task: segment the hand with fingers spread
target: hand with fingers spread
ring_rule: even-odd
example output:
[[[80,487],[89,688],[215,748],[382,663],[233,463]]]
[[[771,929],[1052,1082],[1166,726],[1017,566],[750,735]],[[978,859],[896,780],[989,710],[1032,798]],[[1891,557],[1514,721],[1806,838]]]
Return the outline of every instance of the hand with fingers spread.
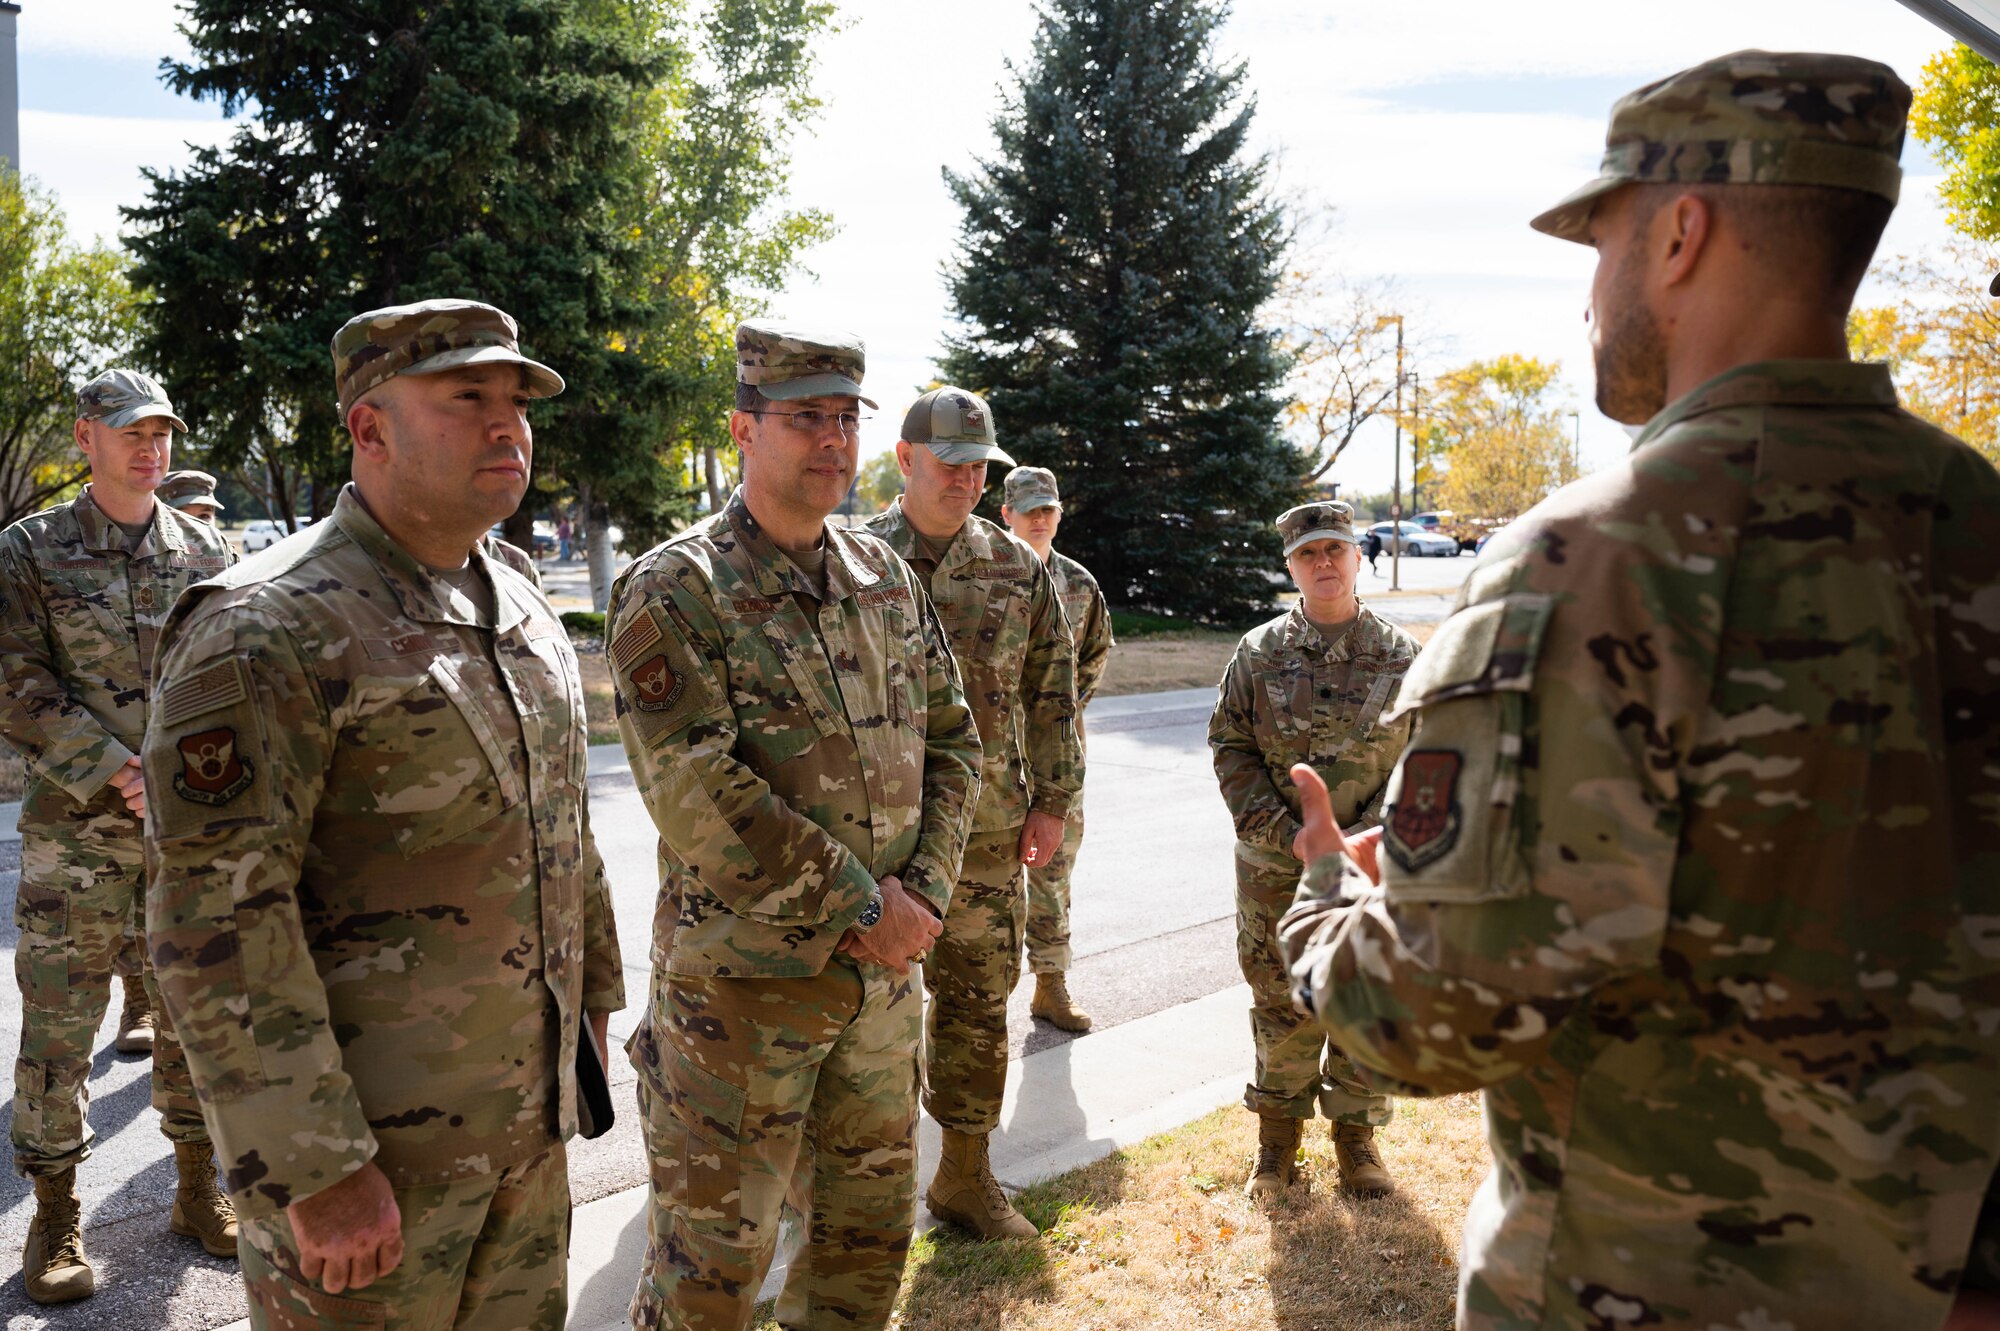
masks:
[[[1343,832],[1334,816],[1330,793],[1322,778],[1309,764],[1297,764],[1290,771],[1300,795],[1300,812],[1303,825],[1293,842],[1293,855],[1306,865],[1323,856],[1343,853],[1374,884],[1380,884],[1379,851],[1381,828],[1374,827],[1350,837]]]
[[[361,1288],[396,1269],[405,1254],[399,1210],[386,1175],[372,1161],[339,1182],[289,1205],[287,1212],[300,1253],[301,1273],[307,1281],[317,1281],[330,1295]]]

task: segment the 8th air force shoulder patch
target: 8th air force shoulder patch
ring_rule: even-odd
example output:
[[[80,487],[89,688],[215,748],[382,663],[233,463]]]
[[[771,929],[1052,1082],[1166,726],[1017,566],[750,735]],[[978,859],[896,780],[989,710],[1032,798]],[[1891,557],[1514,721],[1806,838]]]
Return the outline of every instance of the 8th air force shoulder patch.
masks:
[[[236,733],[233,727],[218,727],[181,737],[176,743],[182,765],[173,782],[176,792],[184,798],[201,804],[218,807],[227,804],[248,789],[254,778],[255,768],[237,753]]]
[[[1415,871],[1447,854],[1458,839],[1462,819],[1455,786],[1464,761],[1455,750],[1414,750],[1405,757],[1401,792],[1385,823],[1384,842],[1390,856],[1407,871]]]

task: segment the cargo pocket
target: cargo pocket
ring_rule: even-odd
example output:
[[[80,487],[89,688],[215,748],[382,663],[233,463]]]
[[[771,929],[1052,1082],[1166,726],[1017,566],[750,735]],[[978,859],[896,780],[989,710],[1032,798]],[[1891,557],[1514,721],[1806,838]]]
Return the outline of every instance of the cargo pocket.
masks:
[[[741,1164],[738,1152],[746,1092],[697,1067],[679,1048],[660,1044],[649,1026],[638,1036],[633,1058],[645,1085],[645,1126],[648,1137],[651,1175],[656,1194],[697,1233],[734,1244],[739,1238],[741,1214]]]
[[[1528,703],[1542,640],[1555,603],[1551,596],[1523,594],[1466,608],[1447,620],[1404,677],[1399,703],[1384,720],[1416,712],[1415,730],[1384,795],[1383,843],[1389,862],[1384,885],[1392,900],[1421,903],[1464,903],[1520,897],[1531,886],[1527,855],[1534,833],[1532,811],[1523,808],[1523,768],[1529,719]]]
[[[271,1331],[316,1331],[320,1328],[386,1328],[388,1306],[360,1299],[331,1295],[285,1273],[267,1259],[257,1247],[246,1239],[239,1244],[239,1258],[248,1300],[257,1309],[259,1325]]]
[[[15,968],[23,1005],[45,1009],[64,1009],[68,1005],[75,949],[67,934],[69,894],[21,881],[17,887],[15,921],[18,931]]]

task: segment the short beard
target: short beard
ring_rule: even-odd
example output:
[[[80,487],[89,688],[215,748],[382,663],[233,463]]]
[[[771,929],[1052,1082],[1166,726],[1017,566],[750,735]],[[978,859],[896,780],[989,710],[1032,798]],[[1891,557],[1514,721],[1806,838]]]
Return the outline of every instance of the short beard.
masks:
[[[1593,351],[1596,380],[1595,402],[1599,410],[1610,419],[1629,425],[1643,425],[1666,406],[1666,350],[1659,323],[1643,298],[1636,250],[1626,256],[1612,282],[1612,316],[1602,309],[1594,312],[1600,323]]]

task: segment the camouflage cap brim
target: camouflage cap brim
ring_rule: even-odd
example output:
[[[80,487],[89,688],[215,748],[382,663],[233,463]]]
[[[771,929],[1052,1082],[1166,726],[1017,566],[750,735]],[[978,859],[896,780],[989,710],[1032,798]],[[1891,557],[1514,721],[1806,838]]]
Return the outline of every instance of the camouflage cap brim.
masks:
[[[551,368],[504,347],[489,345],[451,349],[426,358],[400,371],[404,375],[416,376],[429,375],[480,364],[507,363],[518,364],[524,369],[532,396],[540,398],[552,397],[560,394],[567,388],[564,379]]]
[[[1302,533],[1287,543],[1284,548],[1284,553],[1287,557],[1303,546],[1320,540],[1335,540],[1354,545],[1359,545],[1359,539],[1353,532],[1334,529],[1317,529]]]
[[[997,446],[960,441],[956,442],[925,444],[939,460],[947,465],[959,465],[983,461],[998,461],[1011,466],[1016,464],[1013,458]]]
[[[1016,514],[1023,514],[1047,507],[1053,506],[1060,507],[1060,500],[1056,497],[1041,493],[1031,493],[1014,500],[1007,501],[1007,506]]]
[[[164,500],[168,505],[177,509],[184,510],[191,506],[205,506],[213,509],[219,513],[226,509],[226,505],[212,493],[194,493]]]
[[[1590,245],[1588,223],[1596,204],[1611,193],[1634,182],[1625,179],[1600,177],[1575,190],[1556,205],[1531,219],[1530,226],[1543,234],[1585,245]]]
[[[880,409],[876,402],[862,395],[859,383],[846,376],[830,372],[825,372],[792,379],[756,385],[758,392],[767,399],[774,401],[787,401],[820,396],[850,396],[872,409]]]
[[[148,418],[157,417],[163,418],[182,433],[189,433],[187,425],[170,410],[157,403],[143,403],[136,406],[113,412],[97,419],[110,428],[121,429]]]

